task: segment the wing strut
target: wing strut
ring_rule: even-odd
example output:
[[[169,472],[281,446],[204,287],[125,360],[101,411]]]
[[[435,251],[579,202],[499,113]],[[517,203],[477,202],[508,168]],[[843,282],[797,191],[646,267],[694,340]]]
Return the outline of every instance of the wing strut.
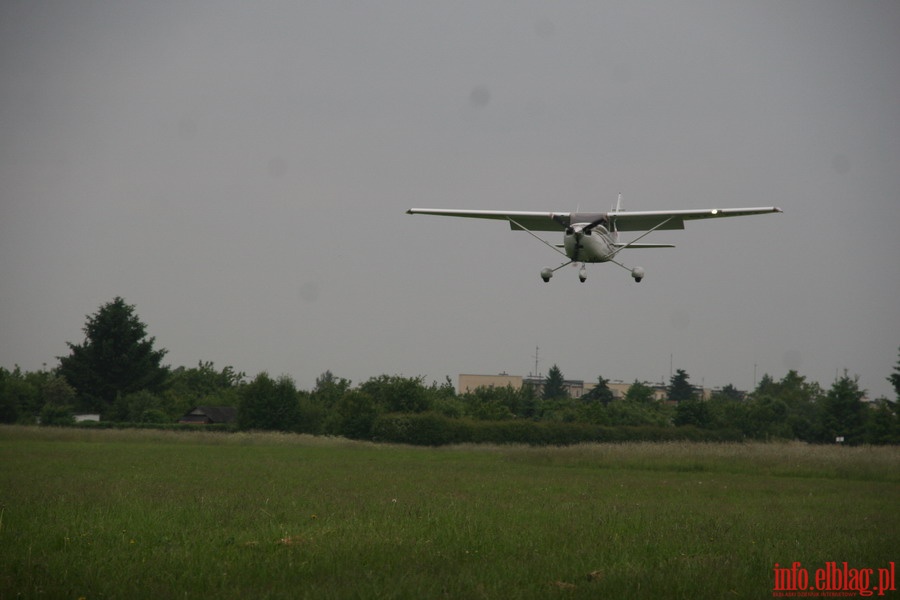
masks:
[[[552,249],[556,252],[568,258],[569,258],[567,254],[534,233],[517,222],[513,219],[507,216],[507,220],[529,234],[530,235]],[[571,263],[572,261],[568,261]]]
[[[645,270],[641,267],[630,268],[614,259],[619,252],[635,244],[644,237],[667,224],[676,217],[671,216],[629,243],[622,246],[615,251],[610,258],[609,261],[626,270],[630,271],[632,276],[636,282],[640,282],[645,275]]]
[[[627,248],[635,244],[640,240],[648,235],[654,231],[662,227],[675,218],[673,216],[660,223],[651,229],[647,231],[635,239],[619,248],[612,254],[611,258],[615,257],[618,253]],[[627,268],[620,264],[623,268]]]
[[[521,229],[556,252],[570,260],[553,269],[547,268],[542,270],[541,275],[542,279],[548,283],[554,272],[576,262],[575,260],[569,259],[568,255],[555,246],[535,234],[508,216],[507,215],[507,220]],[[581,281],[583,282],[584,278],[582,277]],[[582,271],[585,269],[582,266]]]

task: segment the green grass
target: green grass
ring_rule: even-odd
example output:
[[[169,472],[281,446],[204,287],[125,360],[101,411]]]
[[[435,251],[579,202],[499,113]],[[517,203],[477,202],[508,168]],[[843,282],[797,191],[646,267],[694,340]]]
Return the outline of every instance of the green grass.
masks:
[[[848,561],[853,567],[880,568],[897,559],[900,546],[900,449],[819,447],[796,444],[645,444],[589,445],[560,448],[490,447],[413,448],[280,434],[222,434],[0,427],[0,600],[16,598],[618,598],[772,598],[773,564],[799,561],[814,570],[828,561]]]

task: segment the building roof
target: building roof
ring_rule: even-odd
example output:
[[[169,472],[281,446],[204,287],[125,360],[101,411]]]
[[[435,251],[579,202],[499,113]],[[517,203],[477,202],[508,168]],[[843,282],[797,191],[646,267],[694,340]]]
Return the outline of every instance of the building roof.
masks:
[[[233,407],[201,406],[197,406],[182,417],[178,422],[185,423],[230,423],[236,421],[237,415],[237,409]]]

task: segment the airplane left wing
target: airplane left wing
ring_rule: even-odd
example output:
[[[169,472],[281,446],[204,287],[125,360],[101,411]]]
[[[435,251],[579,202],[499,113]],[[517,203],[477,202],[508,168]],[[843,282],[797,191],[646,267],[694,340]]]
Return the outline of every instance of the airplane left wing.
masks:
[[[749,208],[706,209],[663,211],[616,211],[608,213],[608,218],[618,231],[647,231],[652,229],[663,230],[684,229],[684,221],[692,220],[730,217],[783,212],[779,207],[751,207]]]

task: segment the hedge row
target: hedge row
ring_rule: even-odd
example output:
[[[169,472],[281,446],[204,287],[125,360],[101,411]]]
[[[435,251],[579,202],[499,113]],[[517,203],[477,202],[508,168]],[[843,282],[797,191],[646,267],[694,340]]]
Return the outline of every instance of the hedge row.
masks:
[[[226,432],[233,432],[237,431],[236,425],[223,423],[203,424],[173,423],[142,423],[107,421],[82,421],[69,426],[74,427],[88,429],[142,429],[172,431],[203,431]]]
[[[456,419],[433,413],[389,414],[379,416],[373,424],[372,435],[374,441],[429,446],[465,443],[479,443],[549,445],[560,446],[592,442],[662,441],[725,442],[743,441],[743,435],[738,430],[702,430],[692,426],[672,427],[639,426],[631,427],[610,427],[578,423],[544,422],[523,420],[501,421],[480,421]]]
[[[377,416],[372,426],[371,435],[372,441],[423,446],[437,446],[466,443],[518,444],[561,446],[592,442],[665,441],[724,442],[743,441],[743,436],[738,430],[707,430],[689,426],[674,427],[634,426],[611,427],[587,424],[523,420],[483,421],[450,418],[436,413],[394,413]],[[76,424],[75,427],[89,429],[148,429],[178,431],[206,431],[229,432],[237,431],[234,424],[162,424],[115,422],[106,421],[96,422],[88,421]]]

